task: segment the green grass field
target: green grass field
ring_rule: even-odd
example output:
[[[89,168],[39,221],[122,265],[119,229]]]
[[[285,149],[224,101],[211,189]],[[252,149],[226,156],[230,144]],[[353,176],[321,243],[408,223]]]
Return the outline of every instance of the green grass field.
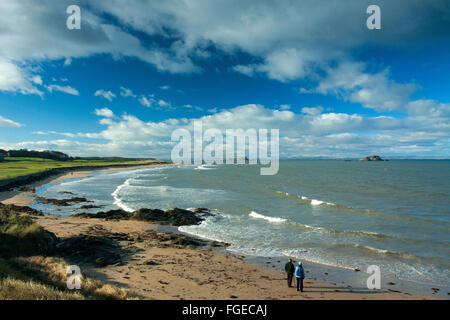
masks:
[[[132,165],[143,165],[161,161],[156,160],[117,160],[113,161],[95,160],[85,160],[63,161],[57,161],[53,160],[36,158],[6,157],[4,162],[0,162],[0,180],[9,179],[30,174],[42,172],[54,168],[62,168],[84,166],[109,166]]]

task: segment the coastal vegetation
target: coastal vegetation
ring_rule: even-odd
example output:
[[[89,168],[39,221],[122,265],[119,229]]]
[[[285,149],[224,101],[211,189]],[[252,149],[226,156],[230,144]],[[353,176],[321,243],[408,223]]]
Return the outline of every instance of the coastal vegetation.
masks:
[[[94,299],[126,299],[131,298],[126,290],[88,277],[83,276],[83,287],[75,292],[67,289],[67,276],[66,271],[69,264],[65,259],[54,254],[57,248],[58,239],[54,234],[44,229],[32,220],[32,216],[43,214],[38,211],[26,207],[8,206],[0,204],[0,300],[5,299],[39,299],[62,300],[69,299],[73,300]]]
[[[43,172],[54,169],[77,168],[88,167],[106,167],[135,166],[145,165],[161,163],[161,161],[150,159],[145,159],[141,160],[122,158],[110,158],[102,159],[104,158],[88,159],[77,159],[64,161],[49,159],[26,157],[5,157],[3,162],[0,162],[0,180],[9,179]]]

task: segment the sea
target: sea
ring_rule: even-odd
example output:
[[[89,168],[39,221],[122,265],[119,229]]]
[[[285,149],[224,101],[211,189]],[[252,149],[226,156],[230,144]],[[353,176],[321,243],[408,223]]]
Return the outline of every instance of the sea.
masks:
[[[205,219],[200,225],[179,227],[180,231],[203,238],[229,243],[227,250],[235,254],[252,257],[293,258],[301,261],[349,270],[365,270],[372,265],[378,266],[384,276],[431,286],[450,287],[450,160],[399,160],[380,162],[371,162],[332,160],[280,160],[278,175],[261,176],[259,165],[194,165],[170,166],[111,172],[97,171],[88,177],[67,180],[60,183],[43,186],[37,193],[48,198],[68,198],[68,192],[91,200],[103,209],[81,209],[82,204],[66,207],[56,207],[35,203],[34,207],[50,213],[64,216],[84,212],[94,212],[120,208],[129,211],[145,208],[169,209],[176,207],[189,209],[201,207],[210,209],[213,214]]]

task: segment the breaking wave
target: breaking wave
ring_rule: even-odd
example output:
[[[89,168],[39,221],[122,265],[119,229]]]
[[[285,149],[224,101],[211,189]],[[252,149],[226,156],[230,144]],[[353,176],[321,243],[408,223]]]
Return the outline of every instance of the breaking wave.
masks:
[[[130,186],[130,180],[133,178],[128,178],[130,179],[125,180],[125,182],[121,185],[118,186],[111,195],[112,196],[114,200],[113,204],[124,210],[128,212],[132,212],[135,211],[122,202],[122,200],[119,195],[122,188],[129,186]]]
[[[277,217],[273,217],[265,216],[254,211],[252,211],[249,215],[249,216],[257,219],[261,219],[266,220],[273,223],[281,223],[286,222],[289,220]]]
[[[300,199],[306,202],[309,202],[310,205],[315,206],[325,205],[330,206],[337,206],[335,203],[323,201],[324,200],[311,199],[305,196],[299,195],[293,195],[286,192],[278,191],[276,191],[276,193],[281,194],[287,197],[295,197]]]

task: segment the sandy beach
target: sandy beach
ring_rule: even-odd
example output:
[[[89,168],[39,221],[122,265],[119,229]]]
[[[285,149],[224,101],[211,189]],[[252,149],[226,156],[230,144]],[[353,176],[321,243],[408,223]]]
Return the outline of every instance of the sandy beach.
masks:
[[[294,288],[287,288],[284,272],[277,268],[265,267],[248,262],[245,257],[229,254],[222,248],[215,248],[209,244],[196,247],[179,244],[176,240],[179,234],[164,230],[157,224],[144,221],[122,220],[118,221],[93,218],[69,217],[63,218],[55,216],[46,215],[32,218],[45,229],[53,233],[59,238],[66,238],[83,235],[93,235],[117,238],[124,258],[123,263],[99,267],[91,263],[79,263],[82,273],[96,279],[125,288],[133,295],[143,299],[275,299],[291,300],[293,299],[362,300],[434,299],[434,297],[412,295],[408,293],[383,290],[371,290],[364,288],[343,287],[338,284],[322,282],[314,278],[308,278],[309,269],[306,272],[305,291],[300,293]],[[57,183],[68,179],[88,177],[92,171],[77,171],[50,178],[30,185],[23,191],[10,191],[0,193],[0,199],[3,204],[13,204],[19,206],[27,206],[33,203],[33,189],[49,183]],[[107,171],[136,169],[128,167],[123,169],[115,168]]]
[[[47,184],[53,184],[61,182],[69,179],[73,179],[86,177],[90,176],[93,170],[88,170],[86,171],[69,171],[65,173],[59,174],[28,184],[24,187],[15,188],[14,190],[4,191],[0,191],[0,202],[4,204],[14,204],[20,206],[26,206],[30,205],[34,202],[32,190],[40,187]],[[169,163],[167,164],[143,165],[122,167],[117,167],[101,168],[97,170],[99,171],[112,172],[116,171],[133,170],[150,167],[161,166],[169,166],[174,164]]]

